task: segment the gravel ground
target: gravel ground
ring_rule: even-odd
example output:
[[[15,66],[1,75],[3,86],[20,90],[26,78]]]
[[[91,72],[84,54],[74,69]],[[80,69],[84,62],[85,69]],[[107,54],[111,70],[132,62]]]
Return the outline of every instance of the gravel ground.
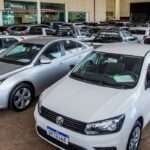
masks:
[[[27,110],[27,111],[19,113],[13,112],[9,110],[5,110],[0,112],[0,150],[55,150],[55,148],[45,142],[38,137],[35,132],[34,125],[33,113],[34,107],[32,107]],[[150,150],[150,126],[148,126],[145,130],[142,139],[141,150]]]

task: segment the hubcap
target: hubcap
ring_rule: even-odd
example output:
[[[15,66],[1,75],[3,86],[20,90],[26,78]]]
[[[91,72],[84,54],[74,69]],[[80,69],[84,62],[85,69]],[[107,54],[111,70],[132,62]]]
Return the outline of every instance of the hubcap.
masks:
[[[30,103],[32,99],[32,95],[30,90],[27,88],[20,88],[16,93],[14,97],[14,103],[15,107],[19,109],[23,109],[27,107]]]
[[[129,142],[130,142],[129,145],[129,150],[138,150],[138,146],[140,141],[141,131],[140,127],[136,127],[132,133],[131,138]]]

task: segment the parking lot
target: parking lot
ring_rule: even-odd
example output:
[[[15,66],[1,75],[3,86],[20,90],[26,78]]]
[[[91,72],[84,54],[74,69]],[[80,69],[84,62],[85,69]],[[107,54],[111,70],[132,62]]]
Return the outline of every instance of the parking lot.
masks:
[[[58,148],[66,150],[150,150],[150,79],[150,0],[43,0],[0,0],[0,150],[58,150]],[[36,102],[38,107],[35,108]],[[42,137],[47,140],[45,142]]]
[[[28,150],[32,149],[37,150],[54,150],[54,148],[45,142],[44,142],[39,138],[37,137],[35,132],[34,127],[33,113],[34,107],[32,107],[25,112],[17,113],[7,110],[5,110],[0,113],[0,150]]]
[[[34,105],[27,110],[23,112],[19,113],[13,112],[9,110],[5,110],[0,113],[0,150],[32,150],[30,149],[39,150],[55,150],[55,148],[49,144],[42,140],[38,137],[36,135],[34,127],[34,119],[33,117]],[[142,138],[141,149],[142,150],[149,150],[150,144],[150,126],[148,126],[145,130]]]

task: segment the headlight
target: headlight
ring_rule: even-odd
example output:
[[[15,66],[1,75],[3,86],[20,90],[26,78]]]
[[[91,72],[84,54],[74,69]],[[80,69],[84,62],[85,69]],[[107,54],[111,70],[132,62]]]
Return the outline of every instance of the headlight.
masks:
[[[87,124],[85,129],[85,133],[88,135],[100,135],[109,134],[113,133],[118,132],[120,131],[123,125],[123,123],[125,119],[125,115],[122,115],[115,117],[111,119],[106,120],[92,123]]]

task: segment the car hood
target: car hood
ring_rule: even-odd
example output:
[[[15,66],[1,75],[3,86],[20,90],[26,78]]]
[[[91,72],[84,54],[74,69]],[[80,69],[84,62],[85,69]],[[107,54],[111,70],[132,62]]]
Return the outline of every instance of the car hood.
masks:
[[[85,122],[92,122],[109,118],[114,117],[123,113],[124,109],[128,103],[128,99],[133,95],[134,91],[132,88],[132,90],[122,89],[118,89],[100,86],[79,81],[67,77],[65,80],[48,89],[41,95],[42,105],[53,111],[54,111],[60,114],[71,118]]]
[[[13,74],[14,74],[25,69],[26,67],[22,65],[15,64],[3,62],[0,61],[0,80],[2,80]]]

